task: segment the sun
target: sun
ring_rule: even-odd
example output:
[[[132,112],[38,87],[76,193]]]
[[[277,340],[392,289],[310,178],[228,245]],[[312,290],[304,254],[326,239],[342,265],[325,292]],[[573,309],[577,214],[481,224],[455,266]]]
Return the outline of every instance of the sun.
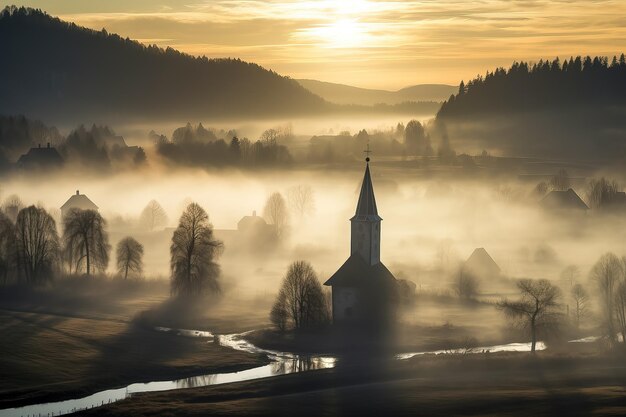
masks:
[[[338,19],[338,20],[306,29],[304,34],[308,37],[320,42],[322,46],[333,48],[352,48],[364,45],[367,37],[367,32],[363,26],[355,19]]]

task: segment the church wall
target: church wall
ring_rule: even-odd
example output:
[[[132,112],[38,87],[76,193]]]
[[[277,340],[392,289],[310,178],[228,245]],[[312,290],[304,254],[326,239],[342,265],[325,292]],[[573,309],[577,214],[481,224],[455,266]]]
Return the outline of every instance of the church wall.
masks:
[[[357,303],[358,297],[356,288],[350,287],[333,287],[332,291],[333,313],[333,320],[335,323],[343,321],[350,321],[358,318],[359,314],[357,307]]]

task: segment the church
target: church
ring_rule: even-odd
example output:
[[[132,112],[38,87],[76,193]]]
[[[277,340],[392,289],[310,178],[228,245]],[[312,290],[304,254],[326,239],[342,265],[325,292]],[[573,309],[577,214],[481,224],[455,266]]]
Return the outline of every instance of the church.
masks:
[[[351,242],[350,255],[346,262],[323,284],[332,288],[332,307],[333,325],[361,325],[365,326],[386,324],[393,318],[396,295],[396,279],[380,260],[381,224],[382,219],[378,213],[370,172],[369,162],[371,158],[367,157],[365,171],[355,214],[350,220],[351,224]]]

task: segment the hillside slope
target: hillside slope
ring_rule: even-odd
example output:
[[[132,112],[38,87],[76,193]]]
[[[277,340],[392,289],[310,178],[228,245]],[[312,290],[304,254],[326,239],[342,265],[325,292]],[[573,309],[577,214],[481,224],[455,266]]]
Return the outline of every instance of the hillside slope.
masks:
[[[313,113],[323,111],[329,106],[324,100],[308,91],[295,81],[253,64],[234,59],[212,59],[193,57],[169,48],[165,49],[149,46],[102,31],[94,31],[54,18],[39,10],[25,8],[7,7],[0,14],[0,90],[0,114],[23,114],[56,122],[64,120],[79,121],[98,119],[105,119],[200,117],[239,117]]]
[[[330,102],[340,104],[348,104],[371,105],[382,103],[392,105],[408,101],[419,102],[440,102],[445,100],[458,91],[458,87],[441,84],[425,84],[408,87],[397,91],[393,91],[361,88],[342,84],[332,83],[306,79],[299,79],[298,82],[308,90]]]

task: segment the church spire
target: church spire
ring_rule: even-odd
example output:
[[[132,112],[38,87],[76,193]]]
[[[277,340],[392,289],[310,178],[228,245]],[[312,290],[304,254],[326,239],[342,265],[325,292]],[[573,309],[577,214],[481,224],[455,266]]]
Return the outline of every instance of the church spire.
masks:
[[[369,166],[369,157],[366,157],[366,163],[365,172],[356,209],[355,215],[351,218],[351,255],[358,254],[368,265],[377,265],[380,261],[380,230],[381,218],[378,214],[371,178]],[[368,147],[366,153],[370,152]]]
[[[380,220],[377,209],[376,203],[369,167],[369,162],[366,162],[366,167],[364,176],[358,201],[354,218],[361,220]]]
[[[364,152],[366,155],[366,167],[355,214],[353,219],[364,220],[382,220],[378,215],[376,203],[369,167],[369,162],[370,160],[369,155],[371,152],[368,142],[367,148]]]

